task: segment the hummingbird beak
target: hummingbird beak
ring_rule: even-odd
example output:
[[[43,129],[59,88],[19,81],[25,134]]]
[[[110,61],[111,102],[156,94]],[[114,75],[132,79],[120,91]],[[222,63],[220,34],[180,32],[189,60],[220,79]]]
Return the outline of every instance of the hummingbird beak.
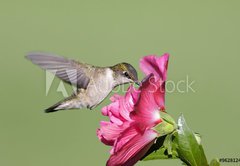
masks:
[[[140,86],[141,82],[137,80],[138,81],[133,82],[137,85]]]

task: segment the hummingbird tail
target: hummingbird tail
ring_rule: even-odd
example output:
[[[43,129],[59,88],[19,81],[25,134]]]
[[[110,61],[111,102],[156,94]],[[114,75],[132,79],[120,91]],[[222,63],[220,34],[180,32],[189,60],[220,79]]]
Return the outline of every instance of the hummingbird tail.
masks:
[[[56,103],[58,104],[55,104],[52,106],[44,110],[46,112],[44,113],[49,113],[58,111],[61,110],[56,108],[61,104]]]
[[[78,108],[75,103],[76,103],[74,99],[77,97],[75,95],[71,95],[73,96],[70,96],[61,101],[46,109],[45,108],[45,113],[49,113],[56,112],[56,111],[69,109]]]

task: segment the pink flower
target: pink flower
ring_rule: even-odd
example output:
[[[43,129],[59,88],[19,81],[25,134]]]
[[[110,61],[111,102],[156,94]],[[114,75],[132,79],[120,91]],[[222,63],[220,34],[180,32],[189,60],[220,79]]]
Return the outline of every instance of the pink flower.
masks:
[[[169,55],[165,53],[163,56],[159,57],[152,55],[143,57],[140,61],[140,68],[147,76],[143,81],[139,89],[136,89],[132,86],[130,86],[125,96],[115,95],[109,99],[113,102],[102,109],[102,114],[110,118],[109,122],[102,121],[100,124],[101,128],[96,131],[99,138],[103,143],[112,147],[110,152],[111,156],[107,162],[107,166],[132,166],[140,159],[141,159],[153,144],[157,137],[159,137],[159,133],[153,128],[163,121],[160,116],[160,110],[165,110],[165,84],[167,72],[167,67]]]

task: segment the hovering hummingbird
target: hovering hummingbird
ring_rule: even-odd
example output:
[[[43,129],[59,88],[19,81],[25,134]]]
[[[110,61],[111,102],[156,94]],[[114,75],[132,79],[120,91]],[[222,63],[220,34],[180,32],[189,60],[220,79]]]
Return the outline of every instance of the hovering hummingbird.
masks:
[[[67,83],[77,86],[77,92],[50,107],[45,110],[46,113],[54,112],[60,110],[64,110],[78,108],[85,108],[92,109],[101,103],[115,87],[122,84],[131,83],[135,83],[139,85],[138,77],[135,68],[131,65],[127,63],[123,62],[112,66],[106,67],[99,67],[69,59],[59,56],[42,53],[30,53],[25,57],[30,60],[35,64],[39,66],[43,69],[54,73],[58,77]]]

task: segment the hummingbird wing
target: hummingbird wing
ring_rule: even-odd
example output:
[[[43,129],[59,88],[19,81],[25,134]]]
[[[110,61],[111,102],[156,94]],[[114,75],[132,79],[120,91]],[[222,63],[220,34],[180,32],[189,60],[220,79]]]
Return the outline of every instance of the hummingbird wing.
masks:
[[[86,89],[90,81],[90,72],[92,68],[94,67],[88,64],[81,63],[77,61],[70,59],[65,58],[60,56],[52,55],[44,53],[40,53],[34,52],[36,53],[30,53],[25,57],[30,60],[35,64],[39,66],[43,69],[51,72],[64,81],[70,84],[77,86],[77,88],[81,88]]]

